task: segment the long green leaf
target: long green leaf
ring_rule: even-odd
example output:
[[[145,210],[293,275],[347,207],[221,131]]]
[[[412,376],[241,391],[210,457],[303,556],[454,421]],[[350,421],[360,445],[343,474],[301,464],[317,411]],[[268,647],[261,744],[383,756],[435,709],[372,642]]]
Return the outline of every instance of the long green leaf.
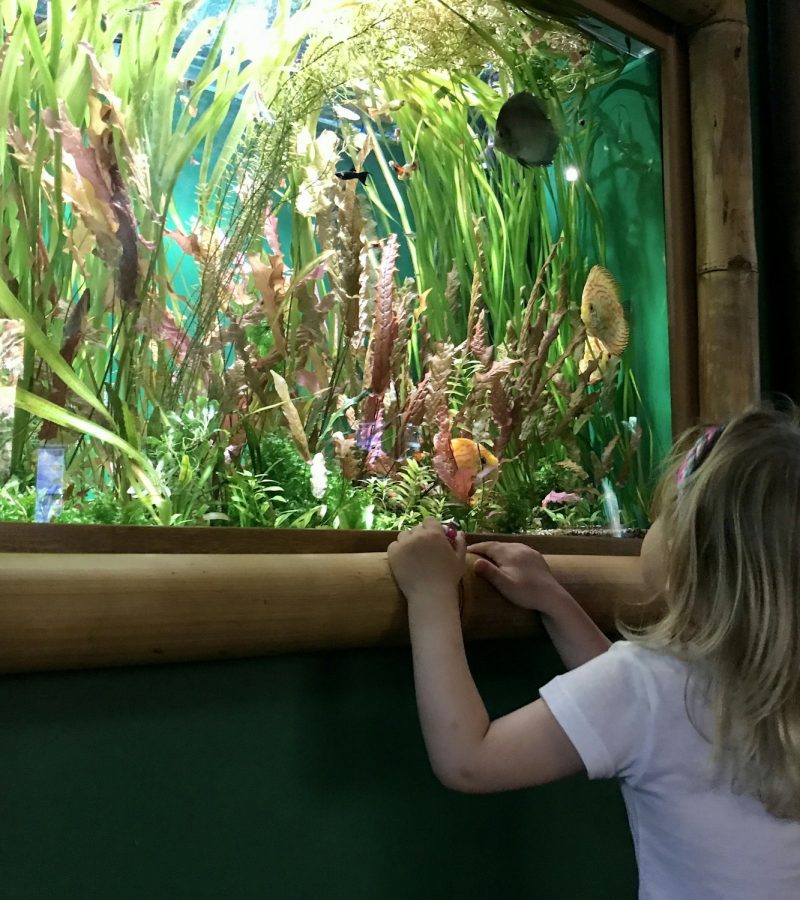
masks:
[[[164,492],[159,486],[160,480],[150,461],[127,442],[110,430],[31,393],[17,386],[15,401],[17,408],[57,425],[94,438],[121,451],[125,456],[135,477],[140,483],[147,500],[157,509],[164,502]]]
[[[25,324],[25,337],[51,369],[67,386],[71,391],[90,405],[108,421],[113,423],[113,418],[94,394],[77,376],[71,366],[67,364],[61,355],[60,349],[54,346],[40,328],[31,314],[13,295],[4,283],[0,282],[0,310],[8,317],[22,320]]]
[[[145,470],[152,469],[150,462],[130,444],[118,435],[106,428],[67,410],[50,401],[35,395],[17,386],[16,393],[16,406],[33,415],[64,428],[93,437],[120,450],[133,461],[137,463]]]

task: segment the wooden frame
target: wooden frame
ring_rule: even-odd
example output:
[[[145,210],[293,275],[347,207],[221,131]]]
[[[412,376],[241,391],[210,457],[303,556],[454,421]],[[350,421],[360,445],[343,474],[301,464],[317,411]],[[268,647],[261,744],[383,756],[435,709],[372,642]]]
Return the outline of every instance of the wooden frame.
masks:
[[[111,554],[300,554],[314,552],[325,554],[354,553],[383,553],[396,537],[396,532],[323,529],[211,528],[161,528],[150,526],[69,525],[0,523],[0,554],[20,553]],[[524,543],[543,553],[558,555],[576,554],[587,556],[638,556],[642,540],[601,535],[555,535],[533,536],[500,534],[496,535],[475,535],[467,535],[468,544],[486,540],[511,541]]]

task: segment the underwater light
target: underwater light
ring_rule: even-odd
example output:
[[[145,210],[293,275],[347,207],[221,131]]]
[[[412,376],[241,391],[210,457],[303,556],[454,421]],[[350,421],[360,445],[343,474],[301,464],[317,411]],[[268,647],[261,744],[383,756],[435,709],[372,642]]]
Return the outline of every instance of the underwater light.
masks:
[[[254,3],[243,7],[234,12],[229,14],[226,32],[226,39],[223,46],[223,53],[232,54],[236,47],[241,47],[249,60],[260,60],[264,54],[264,38],[273,16],[268,4]]]
[[[564,171],[564,176],[568,182],[573,183],[577,181],[580,176],[580,172],[576,167],[572,166],[568,166]]]

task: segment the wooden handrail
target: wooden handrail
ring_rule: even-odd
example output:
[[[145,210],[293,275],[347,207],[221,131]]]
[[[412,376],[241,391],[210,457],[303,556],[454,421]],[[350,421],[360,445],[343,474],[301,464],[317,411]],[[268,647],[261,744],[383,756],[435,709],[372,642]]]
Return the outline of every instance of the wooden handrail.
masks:
[[[336,648],[379,646],[408,641],[405,603],[391,575],[385,553],[226,555],[202,554],[11,554],[0,554],[0,672],[14,672],[221,659]],[[653,603],[645,603],[638,557],[547,556],[553,572],[604,630],[614,629],[615,613],[649,616],[657,610]],[[463,620],[466,639],[532,635],[540,628],[536,614],[512,606],[472,573],[471,562],[464,586]]]

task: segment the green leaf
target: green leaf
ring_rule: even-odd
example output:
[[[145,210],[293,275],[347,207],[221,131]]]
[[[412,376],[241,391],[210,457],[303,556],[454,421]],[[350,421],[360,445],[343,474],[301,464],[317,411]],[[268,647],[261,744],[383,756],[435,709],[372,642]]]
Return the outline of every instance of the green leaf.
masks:
[[[40,418],[76,432],[94,437],[121,450],[132,459],[148,467],[150,463],[130,445],[116,434],[106,428],[80,416],[70,412],[50,401],[33,394],[22,388],[16,387],[16,406]]]
[[[178,482],[182,485],[187,483],[192,480],[193,468],[191,462],[187,454],[183,454],[180,464]]]
[[[4,283],[0,282],[0,311],[10,318],[19,319],[25,323],[25,337],[51,369],[67,386],[71,391],[90,405],[108,421],[113,424],[113,419],[107,410],[92,392],[76,375],[72,367],[67,364],[61,355],[60,348],[55,347],[39,327],[31,313],[13,296]]]

